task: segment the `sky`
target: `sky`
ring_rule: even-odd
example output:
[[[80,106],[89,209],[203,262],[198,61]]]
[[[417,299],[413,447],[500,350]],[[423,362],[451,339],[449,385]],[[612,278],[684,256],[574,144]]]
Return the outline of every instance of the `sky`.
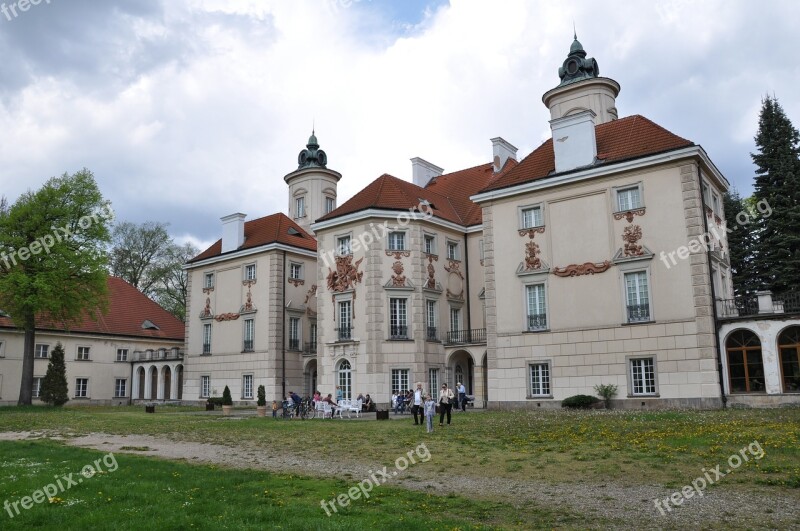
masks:
[[[800,64],[795,57],[800,46],[800,2],[771,0],[540,1],[513,0],[39,0],[35,5],[6,0],[0,8],[0,193],[13,202],[22,192],[39,187],[50,177],[89,168],[121,221],[163,221],[178,242],[190,241],[202,249],[221,236],[220,217],[240,211],[252,219],[289,209],[284,176],[297,168],[297,156],[314,127],[330,168],[343,174],[338,190],[339,204],[385,172],[410,181],[412,157],[421,157],[451,172],[491,161],[491,138],[501,136],[519,148],[520,160],[549,137],[549,114],[540,97],[559,82],[557,72],[572,43],[573,25],[588,55],[597,59],[601,75],[617,80],[623,88],[616,102],[620,117],[638,113],[701,146],[743,196],[752,193],[754,139],[762,97],[774,94],[797,127],[800,123]]]

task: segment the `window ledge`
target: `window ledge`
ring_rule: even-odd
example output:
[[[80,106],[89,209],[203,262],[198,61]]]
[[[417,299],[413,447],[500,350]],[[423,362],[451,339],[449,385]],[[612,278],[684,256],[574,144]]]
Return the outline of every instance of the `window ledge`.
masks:
[[[79,359],[77,358],[73,360],[79,362],[90,362],[94,360],[90,359]]]
[[[656,398],[660,398],[660,393],[655,393],[657,394],[629,394],[628,393],[627,398],[635,399]]]
[[[397,342],[406,342],[415,341],[411,338],[387,338],[386,341]]]
[[[530,395],[526,396],[526,400],[548,400],[553,399],[553,395],[551,394],[549,395]]]
[[[647,321],[641,321],[631,322],[621,323],[621,326],[635,326],[640,325],[653,324],[657,322],[654,320],[649,320]]]
[[[532,329],[527,329],[522,331],[523,334],[531,334],[544,333],[551,332],[551,328],[546,328],[544,329],[536,329],[530,330]]]

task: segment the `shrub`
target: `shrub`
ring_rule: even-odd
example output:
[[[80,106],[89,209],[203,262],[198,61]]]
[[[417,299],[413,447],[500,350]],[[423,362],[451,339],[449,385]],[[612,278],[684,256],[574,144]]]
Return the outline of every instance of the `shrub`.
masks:
[[[611,400],[617,393],[618,387],[614,384],[599,384],[594,387],[596,394],[603,399],[605,403],[606,408],[610,410],[611,404]]]
[[[222,401],[222,405],[225,406],[232,406],[233,404],[231,393],[228,386],[226,385],[223,392]]]
[[[68,386],[66,376],[66,370],[64,356],[64,351],[62,346],[59,342],[51,353],[46,374],[41,384],[40,398],[47,404],[55,406],[62,406],[69,400],[68,395]]]
[[[265,407],[266,405],[265,387],[263,385],[259,385],[257,391],[257,406],[261,407]]]
[[[222,406],[223,404],[223,398],[221,397],[210,397],[208,398],[207,399],[207,403],[212,404],[216,406]]]
[[[562,400],[561,405],[563,407],[570,408],[574,408],[587,409],[591,407],[600,401],[597,397],[588,395],[582,395],[578,394],[580,395],[575,395]]]

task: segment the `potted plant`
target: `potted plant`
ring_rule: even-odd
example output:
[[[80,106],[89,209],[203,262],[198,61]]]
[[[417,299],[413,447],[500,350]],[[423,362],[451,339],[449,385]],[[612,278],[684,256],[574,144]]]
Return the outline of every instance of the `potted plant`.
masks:
[[[603,399],[606,409],[611,409],[611,399],[617,394],[618,388],[615,384],[599,384],[595,386],[595,390],[598,396],[599,396]]]
[[[257,415],[260,417],[265,417],[267,409],[266,404],[265,388],[263,385],[259,385],[257,391]]]
[[[232,406],[233,405],[231,393],[227,384],[223,392],[222,401],[222,406],[223,412],[226,416],[231,414]]]

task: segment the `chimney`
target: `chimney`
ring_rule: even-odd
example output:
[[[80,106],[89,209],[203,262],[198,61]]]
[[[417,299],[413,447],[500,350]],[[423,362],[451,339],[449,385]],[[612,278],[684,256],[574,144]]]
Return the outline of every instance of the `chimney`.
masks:
[[[221,220],[223,225],[222,250],[223,253],[236,250],[244,244],[244,226],[246,214],[240,213],[235,213],[230,215],[222,217]]]
[[[442,175],[444,170],[441,168],[430,163],[419,157],[410,159],[412,163],[412,180],[414,184],[424,188],[432,178]]]
[[[517,160],[517,148],[502,138],[498,137],[491,139],[493,150],[493,167],[494,173],[498,173],[502,170],[508,159],[512,159]]]
[[[555,167],[557,174],[593,164],[597,155],[597,147],[595,133],[595,113],[591,110],[586,110],[581,112],[551,120],[551,126],[555,159]]]

